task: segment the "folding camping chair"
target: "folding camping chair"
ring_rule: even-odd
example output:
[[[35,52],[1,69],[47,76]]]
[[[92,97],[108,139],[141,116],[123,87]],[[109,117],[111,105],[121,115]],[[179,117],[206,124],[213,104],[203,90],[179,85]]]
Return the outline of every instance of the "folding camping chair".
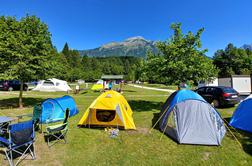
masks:
[[[68,119],[70,114],[70,110],[67,108],[65,112],[65,118],[61,120],[64,120],[62,124],[51,125],[46,127],[46,131],[44,133],[47,140],[47,143],[50,148],[52,146],[61,140],[64,140],[65,143],[67,143],[66,139],[66,135],[68,130]],[[54,141],[54,142],[50,144],[50,138],[57,139],[55,140]],[[51,122],[47,121],[47,124]],[[57,120],[59,120],[58,118]]]
[[[10,165],[12,166],[16,166],[17,164],[23,160],[30,154],[33,160],[35,159],[35,153],[34,144],[35,140],[34,121],[32,120],[24,122],[9,125],[8,130],[9,134],[9,138],[7,139],[3,137],[0,137],[0,142],[4,148],[5,155],[8,160]],[[21,155],[16,163],[14,163],[14,159],[15,159],[14,155]]]

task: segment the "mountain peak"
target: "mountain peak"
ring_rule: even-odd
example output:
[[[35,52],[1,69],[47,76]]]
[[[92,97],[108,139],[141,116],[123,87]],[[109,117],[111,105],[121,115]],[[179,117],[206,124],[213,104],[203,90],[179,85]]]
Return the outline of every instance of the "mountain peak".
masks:
[[[252,44],[245,44],[240,48],[247,49],[248,49],[252,51]]]
[[[97,57],[117,56],[131,56],[142,57],[146,57],[146,53],[149,49],[153,51],[153,52],[157,52],[157,50],[153,41],[147,40],[143,38],[145,37],[139,36],[134,36],[136,37],[131,37],[121,42],[112,42],[105,44],[100,47],[93,49],[79,51],[81,55],[85,55]]]
[[[143,40],[147,41],[143,38],[145,37],[139,36],[134,36],[136,37],[131,37],[126,39],[125,41],[129,41],[138,40]]]

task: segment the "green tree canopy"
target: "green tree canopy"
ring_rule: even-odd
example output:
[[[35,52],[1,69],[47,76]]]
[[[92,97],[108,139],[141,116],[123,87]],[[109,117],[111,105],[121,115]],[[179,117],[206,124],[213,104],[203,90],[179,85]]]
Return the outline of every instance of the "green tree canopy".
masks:
[[[213,58],[213,60],[214,64],[218,67],[219,71],[219,77],[228,77],[234,74],[251,74],[252,68],[252,52],[249,50],[243,50],[245,49],[235,47],[232,43],[229,43],[225,49],[223,50],[217,50]]]
[[[200,38],[202,33],[204,29],[199,29],[195,35],[190,30],[187,34],[183,34],[181,28],[181,24],[172,24],[171,27],[174,33],[167,41],[161,42],[157,42],[156,46],[159,50],[159,54],[155,55],[149,53],[146,63],[145,70],[146,75],[148,75],[150,81],[165,83],[170,84],[177,84],[188,80],[192,80],[195,84],[200,80],[208,80],[215,76],[216,76],[217,71],[211,60],[205,56],[206,49],[201,49],[201,42]]]
[[[35,79],[38,79],[46,76],[47,71],[52,68],[52,63],[49,61],[53,48],[51,41],[51,34],[49,33],[47,25],[40,21],[40,19],[34,16],[27,16],[18,21],[15,17],[6,17],[2,16],[0,19],[0,67],[2,72],[0,74],[0,79],[8,80],[11,79],[16,79],[21,81],[21,87],[19,101],[19,105],[21,109],[23,107],[22,102],[22,96],[23,82]]]

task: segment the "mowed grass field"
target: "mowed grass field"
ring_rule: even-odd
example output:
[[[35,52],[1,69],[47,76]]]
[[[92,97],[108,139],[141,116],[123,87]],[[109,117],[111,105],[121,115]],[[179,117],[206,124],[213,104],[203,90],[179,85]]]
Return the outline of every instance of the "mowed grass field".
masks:
[[[70,127],[69,131],[67,135],[68,144],[57,144],[49,149],[42,134],[37,132],[35,146],[37,159],[32,161],[28,160],[23,161],[20,165],[29,165],[58,166],[62,165],[66,166],[93,165],[172,165],[252,165],[252,135],[243,132],[232,130],[243,146],[241,148],[229,131],[222,142],[222,146],[210,146],[188,145],[182,145],[178,144],[168,137],[162,134],[159,130],[155,129],[149,134],[149,130],[158,118],[158,114],[162,105],[170,94],[166,92],[161,92],[150,90],[140,89],[128,86],[124,86],[124,92],[123,94],[131,106],[134,112],[133,116],[137,129],[136,131],[128,130],[120,130],[118,138],[110,138],[108,133],[101,129],[78,128],[77,125],[84,112],[95,98],[101,93],[98,92],[84,91],[77,95],[71,94],[74,98],[80,111],[77,115],[69,119]],[[18,92],[0,92],[0,115],[14,116],[32,113],[32,109],[35,104],[40,102],[47,98],[60,97],[66,93],[56,93],[34,92],[29,91],[24,93],[24,101],[25,109],[21,110],[17,109]],[[230,118],[235,108],[229,108],[225,109],[218,109],[223,118],[227,120]],[[9,163],[4,158],[3,151],[0,151],[0,165],[6,165]]]

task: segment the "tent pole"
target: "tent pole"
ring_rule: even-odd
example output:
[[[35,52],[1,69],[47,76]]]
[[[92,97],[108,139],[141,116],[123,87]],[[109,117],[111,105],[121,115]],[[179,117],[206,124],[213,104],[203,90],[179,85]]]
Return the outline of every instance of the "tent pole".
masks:
[[[118,128],[118,117],[117,119],[117,130]]]
[[[166,109],[156,122],[149,131],[149,133],[153,130],[158,123],[167,111],[168,110],[168,106]]]
[[[42,134],[43,132],[42,126],[43,128],[42,123],[42,107],[41,110],[41,130],[40,130]]]
[[[88,115],[89,123],[89,129],[90,127],[90,112],[93,110],[91,110]]]
[[[240,147],[242,148],[242,144],[239,142],[238,138],[233,134],[233,132],[230,130],[229,126],[227,125],[228,123],[225,119],[223,119],[226,123],[223,124],[227,127],[232,136],[235,138],[235,140],[236,140]],[[231,126],[237,132],[234,128]],[[222,118],[221,118],[222,119]],[[227,124],[226,123],[227,123]]]
[[[160,139],[161,140],[164,134],[164,133],[166,130],[168,126],[168,121],[167,119],[167,123],[165,127],[164,131],[163,131],[161,136]]]
[[[116,124],[118,130],[118,119],[116,121],[117,123]],[[115,118],[118,118],[116,116],[118,115],[116,115]]]

